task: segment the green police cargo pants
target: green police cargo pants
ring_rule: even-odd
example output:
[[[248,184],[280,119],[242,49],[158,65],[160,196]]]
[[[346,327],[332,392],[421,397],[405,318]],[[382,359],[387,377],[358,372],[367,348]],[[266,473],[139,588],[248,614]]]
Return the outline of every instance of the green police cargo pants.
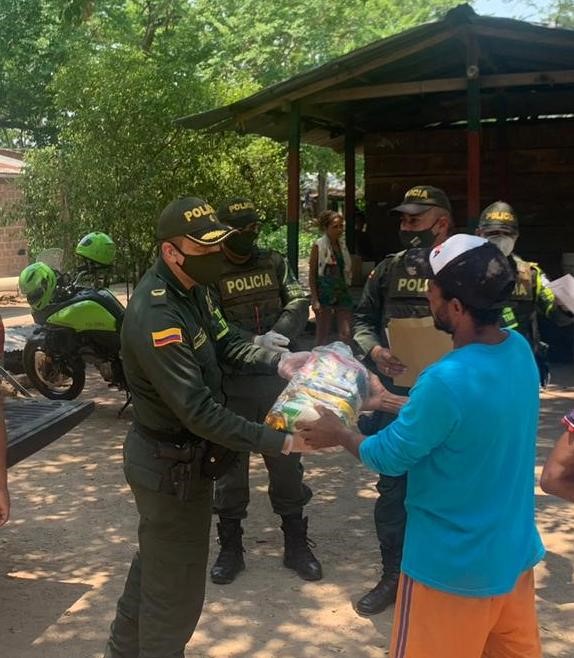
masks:
[[[299,454],[294,453],[288,456],[282,455],[277,457],[263,456],[269,477],[268,492],[273,511],[280,516],[299,514],[312,497],[312,491],[303,481],[304,470]],[[256,422],[263,422],[264,418],[279,394],[287,383],[277,376],[255,375],[234,375],[224,377],[224,388],[227,398],[226,406],[239,415]],[[250,500],[249,485],[249,463],[250,453],[241,453],[236,463],[215,485],[214,512],[223,518],[242,519],[247,518],[247,508]]]
[[[134,495],[139,517],[139,550],[134,556],[119,603],[104,658],[183,658],[186,644],[192,636],[203,607],[211,521],[212,485],[210,480],[199,477],[199,465],[194,469],[189,500],[181,501],[175,496],[169,477],[169,469],[173,462],[154,458],[153,446],[132,431],[128,434],[124,446],[124,472]]]

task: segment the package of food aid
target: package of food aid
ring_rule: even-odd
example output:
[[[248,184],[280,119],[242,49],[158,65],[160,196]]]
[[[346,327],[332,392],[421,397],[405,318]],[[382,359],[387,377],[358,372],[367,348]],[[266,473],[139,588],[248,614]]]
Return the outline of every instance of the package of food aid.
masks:
[[[319,415],[315,405],[321,405],[332,411],[349,427],[355,426],[363,400],[367,398],[369,387],[368,370],[353,357],[351,349],[342,342],[335,342],[328,345],[314,348],[308,360],[289,382],[277,399],[265,418],[267,424],[278,430],[290,432],[295,431],[295,424],[300,420],[315,420]]]

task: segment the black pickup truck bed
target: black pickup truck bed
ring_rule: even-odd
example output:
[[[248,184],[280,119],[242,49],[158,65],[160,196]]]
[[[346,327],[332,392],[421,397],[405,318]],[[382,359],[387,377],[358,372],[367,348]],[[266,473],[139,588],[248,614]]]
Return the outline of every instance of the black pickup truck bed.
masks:
[[[54,441],[70,430],[91,414],[95,406],[93,401],[60,401],[14,398],[7,398],[5,402],[5,410],[8,442],[7,451],[7,464],[9,468]]]

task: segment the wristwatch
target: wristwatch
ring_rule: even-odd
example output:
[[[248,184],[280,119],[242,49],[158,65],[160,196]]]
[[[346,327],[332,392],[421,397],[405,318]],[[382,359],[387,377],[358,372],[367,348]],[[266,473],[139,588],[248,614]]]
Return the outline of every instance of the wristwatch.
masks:
[[[573,433],[574,433],[574,409],[573,409],[563,417],[561,422],[566,428],[568,432]]]

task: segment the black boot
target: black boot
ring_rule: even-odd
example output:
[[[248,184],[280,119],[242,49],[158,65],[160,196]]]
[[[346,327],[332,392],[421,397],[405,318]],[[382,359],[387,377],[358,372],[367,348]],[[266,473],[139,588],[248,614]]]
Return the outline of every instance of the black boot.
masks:
[[[303,518],[299,515],[291,515],[289,516],[282,516],[283,522],[281,527],[284,534],[284,558],[283,563],[287,568],[295,570],[302,579],[310,581],[320,580],[322,577],[322,570],[321,565],[312,552],[310,547],[315,547],[315,543],[307,537],[308,518]]]
[[[396,600],[397,593],[400,574],[400,566],[402,551],[383,551],[383,576],[376,586],[357,601],[355,608],[358,614],[364,616],[374,615],[383,611]]]
[[[211,569],[210,574],[212,582],[218,584],[228,584],[234,581],[239,572],[245,569],[245,564],[243,556],[244,550],[242,542],[242,536],[243,532],[240,520],[236,519],[221,518],[217,525],[220,550],[218,557]]]

